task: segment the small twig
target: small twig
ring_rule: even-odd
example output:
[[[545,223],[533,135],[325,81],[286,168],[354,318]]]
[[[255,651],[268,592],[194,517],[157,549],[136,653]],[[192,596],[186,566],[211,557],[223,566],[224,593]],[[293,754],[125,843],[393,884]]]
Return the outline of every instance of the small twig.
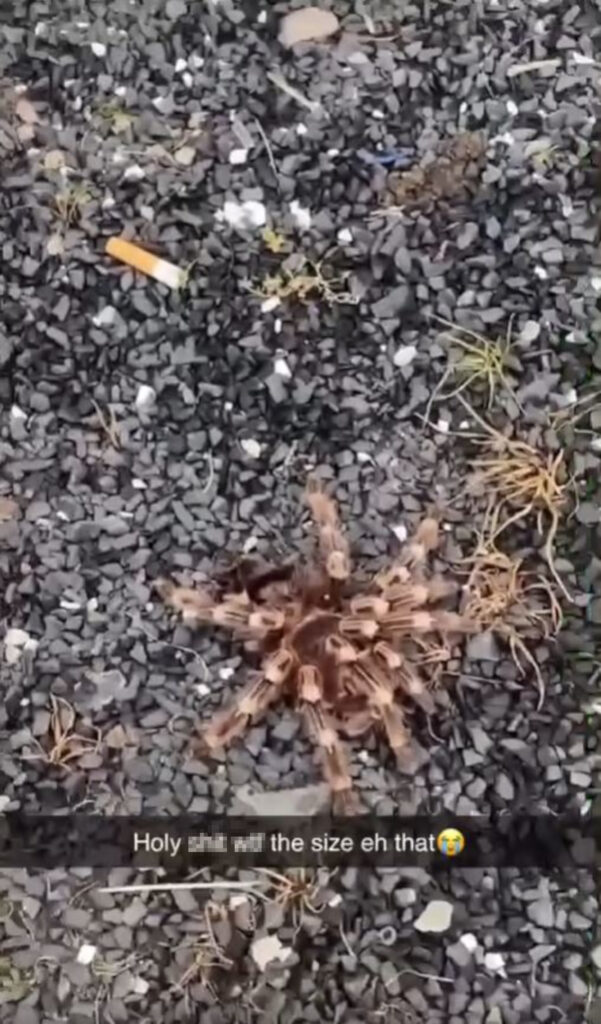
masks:
[[[275,71],[271,72],[267,72],[267,78],[278,88],[294,99],[302,106],[314,113],[321,108],[321,103],[310,100],[294,87],[290,85],[284,76],[280,72]]]
[[[253,888],[252,883],[240,882],[230,882],[219,881],[215,882],[202,882],[192,883],[188,882],[178,883],[136,884],[121,886],[112,886],[99,888],[97,892],[110,894],[121,893],[138,893],[161,892],[192,890],[237,890],[245,892],[250,895],[258,896],[267,902],[271,901],[262,890]]]
[[[453,985],[456,983],[451,979],[422,972],[409,968],[404,968],[383,984],[386,989],[393,981],[406,974],[411,974],[429,980]]]
[[[94,406],[101,427],[112,445],[116,450],[120,450],[121,446],[118,423],[112,406],[109,406],[109,412],[110,422],[107,422],[103,413],[97,402],[92,397],[91,401]]]
[[[269,161],[276,183],[279,192],[280,188],[279,176],[272,149],[266,134],[259,119],[255,117],[255,123],[260,134],[268,156]]]
[[[341,939],[348,953],[353,959],[357,960],[357,957],[355,953],[352,949],[341,922],[339,925],[339,931]]]

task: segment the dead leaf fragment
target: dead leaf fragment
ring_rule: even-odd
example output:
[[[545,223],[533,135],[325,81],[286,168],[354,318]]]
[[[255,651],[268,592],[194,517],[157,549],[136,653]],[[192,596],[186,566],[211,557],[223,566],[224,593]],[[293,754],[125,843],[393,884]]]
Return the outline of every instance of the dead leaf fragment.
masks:
[[[183,166],[189,166],[193,163],[196,153],[195,148],[188,146],[183,146],[175,152],[174,156],[177,163]]]
[[[64,238],[59,234],[53,234],[48,239],[46,246],[47,255],[53,256],[62,255],[64,252]]]
[[[17,116],[26,124],[32,125],[38,122],[39,120],[37,113],[31,102],[24,97],[23,97],[17,101],[15,109]]]
[[[283,18],[280,26],[279,41],[283,46],[289,48],[301,42],[324,40],[337,31],[339,26],[339,20],[333,13],[313,6],[291,12]]]
[[[57,171],[63,168],[66,162],[64,153],[62,151],[54,149],[56,150],[51,150],[45,155],[43,163],[45,171],[52,172]]]
[[[114,749],[123,749],[127,744],[128,740],[127,735],[123,727],[119,724],[117,724],[108,731],[105,736],[105,743],[107,747]]]
[[[0,497],[0,522],[4,522],[18,517],[19,510],[19,506],[12,498]]]

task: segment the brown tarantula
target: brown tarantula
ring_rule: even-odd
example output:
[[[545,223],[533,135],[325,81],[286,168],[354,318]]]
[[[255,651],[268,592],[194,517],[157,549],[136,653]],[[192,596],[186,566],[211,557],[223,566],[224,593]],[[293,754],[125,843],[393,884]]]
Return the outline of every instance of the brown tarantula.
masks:
[[[159,579],[155,586],[166,603],[180,612],[188,624],[208,623],[229,629],[251,649],[263,653],[262,674],[241,692],[233,704],[216,714],[203,733],[204,747],[210,752],[225,746],[284,694],[293,697],[322,756],[324,773],[333,793],[335,810],[345,813],[357,810],[346,754],[337,731],[350,736],[360,735],[379,722],[402,769],[411,769],[411,742],[404,704],[408,698],[430,715],[435,708],[428,684],[417,670],[424,665],[430,671],[450,656],[449,635],[472,631],[468,618],[433,606],[456,591],[456,584],[439,577],[426,579],[424,562],[439,540],[437,522],[430,517],[423,520],[412,540],[404,546],[401,557],[363,588],[352,584],[349,545],[341,530],[336,504],[315,485],[310,485],[306,496],[319,535],[320,559],[310,567],[291,564],[248,573],[248,565],[238,572],[234,590],[216,601],[207,591],[182,587]]]

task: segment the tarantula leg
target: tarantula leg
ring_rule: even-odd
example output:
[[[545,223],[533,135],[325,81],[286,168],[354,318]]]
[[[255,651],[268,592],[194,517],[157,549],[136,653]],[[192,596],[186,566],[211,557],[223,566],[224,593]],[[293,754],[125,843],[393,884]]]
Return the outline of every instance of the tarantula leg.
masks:
[[[324,775],[332,791],[335,807],[339,813],[348,813],[354,809],[354,798],[352,792],[352,780],[345,750],[333,724],[326,715],[319,701],[314,702],[304,701],[301,706],[304,721],[321,757]]]
[[[201,737],[210,751],[226,745],[243,732],[251,720],[264,712],[271,703],[279,696],[282,687],[294,669],[295,660],[291,652],[281,649],[265,661],[262,676],[247,687],[230,706],[216,714]]]
[[[361,618],[367,616],[380,620],[389,612],[390,608],[388,601],[380,597],[360,595],[350,600],[350,607],[352,614]]]
[[[427,689],[423,681],[415,671],[410,666],[406,665],[399,672],[398,679],[404,693],[408,696],[428,715],[434,714],[435,710],[435,703],[433,698]]]
[[[250,613],[248,620],[248,624],[251,630],[255,630],[264,634],[281,631],[285,624],[285,616],[283,612],[273,609],[262,608],[257,611]]]
[[[383,592],[392,587],[408,583],[410,579],[410,573],[406,566],[399,564],[394,564],[393,566],[376,574],[376,575],[371,583]]]
[[[339,630],[343,637],[352,640],[358,640],[373,639],[379,631],[379,625],[375,620],[362,618],[355,616],[345,618],[340,621]]]
[[[411,567],[415,567],[423,564],[428,554],[438,546],[439,540],[439,534],[438,523],[433,517],[427,517],[420,524],[413,537],[403,550],[402,559],[403,564]]]
[[[433,629],[442,633],[474,633],[478,628],[476,624],[466,616],[451,612],[441,611],[436,611],[431,613],[433,621]]]
[[[433,714],[435,709],[434,701],[419,676],[400,654],[385,642],[380,642],[373,648],[373,654],[393,675],[393,681],[396,686],[401,686],[404,692],[428,714]]]
[[[435,618],[433,613],[426,611],[415,611],[393,610],[382,619],[381,626],[384,632],[395,634],[405,634],[429,632],[437,628]]]
[[[262,676],[261,678],[247,687],[231,705],[215,715],[202,734],[202,742],[212,751],[225,746],[244,732],[252,718],[264,712],[267,708],[278,696],[280,691],[279,687]]]
[[[403,665],[403,657],[387,643],[382,640],[374,645],[373,652],[374,656],[379,660],[383,662],[386,668],[391,671],[397,670]]]
[[[180,586],[167,579],[160,579],[154,582],[154,588],[167,606],[171,607],[180,613],[184,621],[190,624],[199,623],[213,623],[213,611],[215,607],[215,603],[209,594],[203,590]]]
[[[307,490],[306,498],[318,531],[320,549],[325,562],[326,571],[331,579],[341,581],[348,579],[351,570],[349,545],[341,530],[336,503],[319,490]]]
[[[427,582],[421,583],[399,584],[389,587],[383,591],[383,597],[392,605],[392,609],[396,610],[403,606],[417,608],[438,601],[456,592],[456,583],[439,578],[435,578]]]
[[[395,756],[398,766],[403,770],[410,770],[413,766],[413,756],[410,732],[406,724],[402,710],[396,703],[377,705],[380,718],[384,726],[389,744]]]
[[[347,640],[337,634],[331,634],[326,638],[325,647],[327,653],[333,656],[338,665],[347,664],[357,661],[358,653],[354,646]]]

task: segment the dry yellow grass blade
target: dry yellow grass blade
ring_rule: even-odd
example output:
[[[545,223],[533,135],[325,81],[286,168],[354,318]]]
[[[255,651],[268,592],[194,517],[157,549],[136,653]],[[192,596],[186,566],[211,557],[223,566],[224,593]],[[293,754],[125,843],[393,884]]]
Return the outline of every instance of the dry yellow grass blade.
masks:
[[[507,374],[511,367],[511,320],[508,326],[505,338],[498,338],[493,341],[467,328],[456,325],[442,317],[434,316],[431,318],[446,327],[444,334],[451,347],[446,368],[441,379],[431,395],[424,418],[427,424],[433,404],[455,398],[473,385],[484,384],[488,391],[487,409],[491,410],[498,387],[502,385],[512,397],[517,406],[522,409]],[[451,391],[443,393],[443,389],[449,378],[461,378],[461,383]],[[459,349],[461,354],[457,357],[453,356],[452,348]]]
[[[563,621],[560,605],[549,581],[542,576],[522,569],[522,560],[500,551],[490,539],[484,541],[481,534],[473,559],[473,566],[465,588],[464,613],[484,629],[489,629],[508,643],[514,661],[521,675],[525,674],[524,661],[533,669],[539,691],[539,710],[544,701],[545,687],[540,668],[526,644],[525,639],[548,638],[557,634]]]
[[[490,539],[492,543],[512,524],[534,515],[538,532],[544,537],[543,553],[555,581],[567,600],[572,601],[571,597],[555,568],[553,546],[561,518],[567,507],[569,482],[565,466],[565,455],[562,450],[555,454],[542,452],[524,442],[509,439],[486,423],[471,407],[462,396],[458,395],[459,400],[470,414],[483,426],[488,436],[482,442],[491,454],[473,461],[477,481],[492,495],[494,510],[489,520]]]
[[[60,767],[70,771],[70,763],[87,753],[97,753],[100,747],[102,737],[101,730],[95,729],[95,738],[80,735],[75,730],[76,713],[72,706],[64,699],[50,694],[51,712],[48,732],[50,744],[47,750],[36,740],[36,744],[40,751],[40,755],[30,755],[27,760],[44,760],[48,765]]]

